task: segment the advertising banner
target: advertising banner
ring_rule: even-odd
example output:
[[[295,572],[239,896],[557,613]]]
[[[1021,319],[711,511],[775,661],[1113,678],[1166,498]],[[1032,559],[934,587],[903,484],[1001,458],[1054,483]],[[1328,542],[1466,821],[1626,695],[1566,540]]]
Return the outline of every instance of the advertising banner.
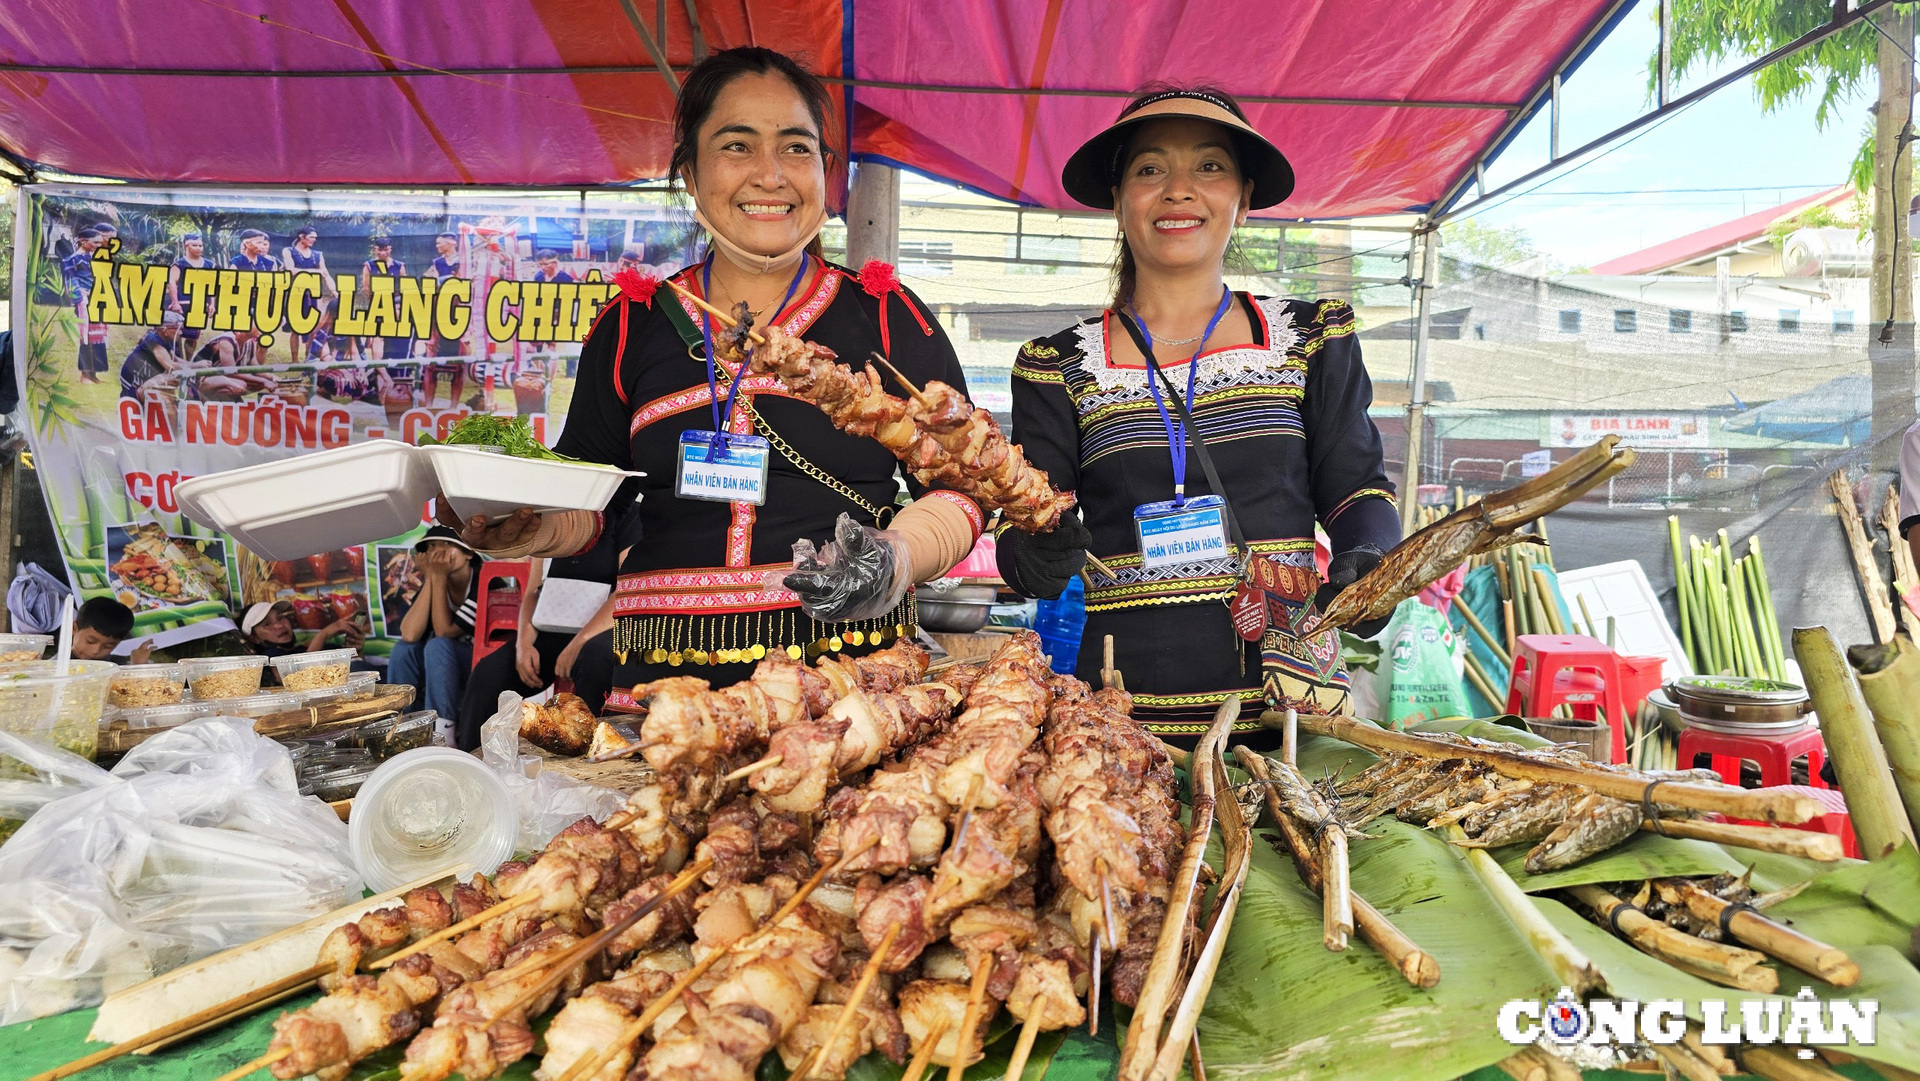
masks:
[[[291,561],[267,561],[181,515],[174,490],[188,478],[374,439],[417,440],[475,412],[525,417],[546,442],[556,439],[573,392],[579,346],[626,265],[668,274],[688,261],[695,234],[689,218],[658,192],[474,197],[37,185],[21,189],[13,297],[19,383],[36,465],[71,582],[83,596],[114,595],[136,611],[136,637],[181,628],[269,599],[291,602],[296,626],[309,632],[345,618],[365,617],[371,652],[384,652],[421,581],[410,556],[414,533]]]
[[[1625,445],[1642,449],[1703,449],[1709,446],[1709,423],[1706,414],[1690,413],[1617,413],[1577,414],[1556,412],[1551,414],[1547,443],[1551,447],[1585,447],[1607,435],[1619,435]]]

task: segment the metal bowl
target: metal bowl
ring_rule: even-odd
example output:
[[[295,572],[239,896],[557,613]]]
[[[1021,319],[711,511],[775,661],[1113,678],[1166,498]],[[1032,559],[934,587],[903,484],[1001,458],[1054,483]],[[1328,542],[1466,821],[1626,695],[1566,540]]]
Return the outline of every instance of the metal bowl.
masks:
[[[1676,680],[1665,688],[1679,710],[1689,721],[1725,730],[1790,731],[1804,726],[1811,706],[1805,689],[1797,685],[1764,679],[1718,676],[1694,676]]]
[[[944,633],[972,633],[981,630],[989,621],[997,593],[994,586],[950,584],[935,581],[917,589],[918,623],[927,630]]]

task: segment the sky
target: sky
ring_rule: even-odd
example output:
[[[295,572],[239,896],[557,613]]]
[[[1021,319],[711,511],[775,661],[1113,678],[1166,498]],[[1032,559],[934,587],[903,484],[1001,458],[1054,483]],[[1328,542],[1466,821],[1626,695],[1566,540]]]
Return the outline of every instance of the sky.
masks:
[[[1648,131],[1562,168],[1536,190],[1475,215],[1487,225],[1522,227],[1539,250],[1570,266],[1587,266],[1843,183],[1867,124],[1876,90],[1871,74],[1850,100],[1839,105],[1824,132],[1815,123],[1816,92],[1771,113],[1763,113],[1749,79],[1730,85]],[[1562,148],[1572,149],[1649,109],[1646,66],[1658,43],[1653,3],[1640,3],[1562,87]],[[1487,171],[1489,189],[1539,167],[1547,159],[1547,117],[1544,110]],[[1729,59],[1719,70],[1694,74],[1675,88],[1676,96],[1743,62]],[[1702,188],[1743,190],[1675,191]]]

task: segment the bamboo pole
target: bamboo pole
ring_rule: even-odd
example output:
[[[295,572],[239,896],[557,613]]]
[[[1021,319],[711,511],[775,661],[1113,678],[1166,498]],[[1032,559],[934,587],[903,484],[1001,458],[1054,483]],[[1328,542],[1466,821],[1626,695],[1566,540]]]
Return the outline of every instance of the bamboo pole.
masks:
[[[1577,997],[1606,987],[1604,978],[1595,965],[1547,919],[1490,854],[1479,848],[1463,848],[1462,852],[1471,869],[1487,889],[1492,899],[1523,934],[1531,947],[1541,956],[1561,984],[1571,989]],[[1469,839],[1458,824],[1449,824],[1444,831],[1447,839],[1456,843]]]
[[[1499,711],[1504,709],[1505,702],[1503,697],[1496,692],[1489,675],[1471,653],[1463,653],[1464,669],[1467,678],[1483,696],[1494,710]]]
[[[1552,634],[1564,635],[1568,632],[1560,614],[1558,602],[1544,570],[1538,567],[1530,567],[1529,572],[1534,582],[1536,589],[1532,596],[1533,603],[1539,611],[1539,617]]]
[[[1756,534],[1748,539],[1749,557],[1752,561],[1759,602],[1758,617],[1767,638],[1770,673],[1774,679],[1785,680],[1784,649],[1778,620],[1774,607],[1759,538]]]
[[[1693,917],[1704,922],[1720,924],[1733,938],[1837,987],[1850,987],[1859,981],[1859,966],[1843,951],[1802,934],[1745,907],[1738,907],[1685,879],[1661,879],[1654,883],[1655,892],[1669,904],[1684,905]]]
[[[1888,642],[1895,632],[1895,620],[1886,585],[1881,576],[1876,557],[1845,470],[1839,470],[1828,477],[1828,487],[1836,503],[1843,530],[1878,643]]]
[[[1510,669],[1512,662],[1512,656],[1492,634],[1467,605],[1457,599],[1455,604],[1464,621],[1489,649],[1502,666]]]
[[[1692,611],[1690,584],[1683,557],[1680,529],[1677,515],[1670,515],[1667,520],[1671,554],[1674,568],[1676,597],[1680,633],[1683,649],[1691,659],[1694,655]]]
[[[1869,860],[1884,858],[1902,844],[1915,845],[1914,828],[1908,818],[1860,686],[1832,634],[1823,627],[1796,628],[1793,637],[1795,650],[1814,708],[1821,720],[1821,729],[1861,852]]]
[[[1755,790],[1637,775],[1590,763],[1545,761],[1511,746],[1495,744],[1465,744],[1404,732],[1392,732],[1354,718],[1300,713],[1297,721],[1304,731],[1331,736],[1377,752],[1410,753],[1433,758],[1465,758],[1484,762],[1504,775],[1520,779],[1575,784],[1607,796],[1638,802],[1646,797],[1655,805],[1719,813],[1738,819],[1795,824],[1805,822],[1824,812],[1824,805],[1812,797],[1763,789]],[[1262,724],[1280,723],[1279,714],[1262,713]]]
[[[1729,983],[1762,965],[1768,958],[1761,952],[1708,941],[1686,933],[1652,918],[1595,884],[1568,887],[1568,893],[1616,929],[1619,934],[1640,951],[1668,963],[1682,962],[1715,975],[1716,982]]]
[[[1414,987],[1431,988],[1440,981],[1441,971],[1438,962],[1357,893],[1352,895],[1355,929],[1359,936],[1389,961]],[[1281,805],[1277,794],[1271,785],[1267,759],[1243,746],[1235,748],[1236,759],[1244,769],[1262,784],[1264,798],[1304,883],[1316,893],[1322,892],[1323,878],[1317,853],[1306,832]]]
[[[1872,713],[1875,728],[1906,812],[1910,829],[1920,834],[1920,653],[1908,639],[1898,637],[1884,646],[1856,646],[1847,651],[1852,666],[1858,673],[1862,696]]]
[[[1750,1073],[1767,1081],[1845,1081],[1845,1076],[1816,1060],[1803,1060],[1781,1047],[1748,1045],[1738,1049],[1739,1064]],[[1869,1064],[1879,1069],[1878,1064]]]
[[[1703,840],[1730,846],[1794,856],[1822,862],[1836,862],[1844,857],[1842,840],[1834,835],[1800,830],[1784,830],[1770,826],[1748,826],[1680,818],[1663,818],[1656,822],[1642,821],[1641,830],[1677,837]]]
[[[1502,606],[1506,650],[1510,657],[1517,652],[1517,629],[1515,607],[1512,599],[1502,599]]]

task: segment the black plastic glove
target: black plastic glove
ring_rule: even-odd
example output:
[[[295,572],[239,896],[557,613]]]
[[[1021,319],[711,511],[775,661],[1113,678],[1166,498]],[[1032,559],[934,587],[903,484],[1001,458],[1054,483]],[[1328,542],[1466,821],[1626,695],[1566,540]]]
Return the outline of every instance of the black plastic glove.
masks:
[[[794,568],[782,578],[783,586],[800,596],[802,610],[817,621],[832,622],[876,618],[894,609],[903,598],[910,583],[907,540],[896,533],[860,525],[843,512],[835,522],[835,539],[819,551],[809,539],[794,543]]]
[[[997,563],[1002,579],[1017,592],[1030,598],[1053,599],[1060,596],[1083,566],[1092,537],[1075,510],[1062,515],[1055,529],[1047,533],[1031,534],[1015,528],[1002,530],[997,537]]]
[[[1315,605],[1323,612],[1343,590],[1380,565],[1384,555],[1379,549],[1369,544],[1332,555],[1329,561],[1327,580],[1316,592]],[[1371,638],[1382,630],[1390,619],[1390,615],[1344,628],[1346,632],[1361,638]]]

